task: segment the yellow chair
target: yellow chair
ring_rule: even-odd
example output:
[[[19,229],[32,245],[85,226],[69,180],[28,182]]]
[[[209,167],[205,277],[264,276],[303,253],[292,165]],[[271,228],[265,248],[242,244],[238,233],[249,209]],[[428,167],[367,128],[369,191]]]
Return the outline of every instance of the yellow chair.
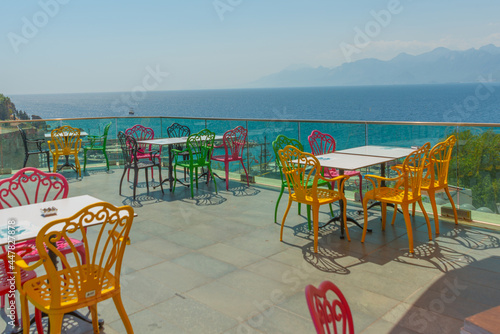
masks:
[[[457,213],[454,202],[449,191],[448,184],[448,172],[453,148],[457,140],[455,136],[451,135],[446,140],[435,145],[430,152],[426,164],[426,172],[423,178],[422,183],[421,190],[427,193],[432,206],[435,226],[435,233],[439,235],[439,219],[435,197],[435,193],[439,190],[443,190],[446,192],[454,213],[455,224],[458,224]],[[413,216],[415,213],[415,204],[413,207]]]
[[[401,167],[401,171],[399,176],[392,178],[386,178],[374,175],[364,175],[372,183],[373,189],[365,193],[363,200],[364,218],[364,227],[361,242],[364,242],[368,224],[368,215],[367,208],[369,199],[381,202],[382,230],[385,230],[386,218],[386,208],[388,203],[401,206],[404,216],[409,242],[409,252],[414,253],[413,240],[413,234],[409,211],[409,205],[418,202],[426,220],[429,236],[429,240],[432,240],[432,234],[429,219],[421,200],[421,186],[425,161],[431,144],[427,143],[423,146],[416,150],[406,157]],[[394,187],[382,186],[382,182],[395,181]],[[396,216],[397,209],[394,213]]]
[[[78,158],[78,154],[81,148],[80,129],[74,128],[70,126],[62,126],[62,127],[52,130],[51,135],[51,139],[48,143],[49,148],[52,154],[53,159],[54,171],[58,171],[57,170],[58,161],[60,156],[65,156],[66,160],[65,166],[69,166],[75,169],[79,177],[81,177],[81,173],[80,164]],[[69,155],[74,155],[75,165],[74,168],[68,161]]]
[[[286,181],[288,186],[289,198],[288,205],[282,220],[280,236],[280,241],[282,241],[284,224],[292,202],[302,203],[311,206],[313,214],[314,244],[314,252],[317,253],[319,214],[319,206],[326,204],[330,204],[336,201],[342,201],[343,209],[343,220],[347,239],[350,241],[350,238],[346,222],[346,200],[343,189],[344,183],[350,176],[344,175],[329,179],[325,178],[321,174],[322,169],[318,160],[314,155],[300,151],[296,147],[288,145],[283,149],[278,151],[278,154]],[[318,187],[318,181],[321,180],[328,182],[339,182],[338,191]]]
[[[36,246],[41,259],[32,265],[27,265],[21,257],[16,256],[16,285],[20,293],[23,328],[23,333],[29,333],[30,321],[28,306],[28,300],[34,305],[36,309],[48,315],[50,324],[50,333],[60,333],[64,315],[85,307],[90,308],[94,333],[99,333],[97,302],[112,298],[128,334],[134,332],[122,303],[120,285],[120,274],[122,261],[134,215],[133,209],[129,206],[116,207],[106,202],[99,202],[86,207],[71,217],[56,220],[44,226],[39,232],[36,239]],[[25,282],[21,287],[20,270],[32,270],[43,264],[46,274]],[[101,224],[99,232],[96,236],[96,240],[92,252],[89,246],[89,238],[83,223]],[[72,241],[76,233],[85,245],[86,261],[84,264]],[[71,249],[71,253],[65,255],[54,245],[59,241],[67,242]],[[58,269],[56,265],[58,261],[62,263],[63,269]]]

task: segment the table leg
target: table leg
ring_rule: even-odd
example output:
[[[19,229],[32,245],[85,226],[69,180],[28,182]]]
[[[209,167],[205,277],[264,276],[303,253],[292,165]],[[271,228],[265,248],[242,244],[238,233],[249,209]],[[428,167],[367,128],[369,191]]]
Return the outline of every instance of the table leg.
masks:
[[[335,221],[339,221],[340,225],[341,233],[340,239],[344,239],[344,226],[342,218],[344,209],[343,200],[341,200],[340,203],[340,215],[336,217],[331,218],[328,222],[318,228],[323,228]],[[346,217],[347,221],[351,222],[358,226],[359,228],[363,229],[363,227],[354,219],[350,217]],[[344,170],[339,170],[339,175],[344,175]],[[367,229],[368,233],[373,231],[371,229]],[[339,186],[341,187],[340,183]],[[341,181],[344,182],[346,181]]]

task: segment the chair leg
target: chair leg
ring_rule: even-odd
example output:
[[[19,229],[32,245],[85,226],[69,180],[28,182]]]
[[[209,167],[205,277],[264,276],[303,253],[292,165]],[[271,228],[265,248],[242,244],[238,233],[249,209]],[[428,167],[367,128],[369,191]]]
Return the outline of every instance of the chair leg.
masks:
[[[129,173],[130,173],[130,169],[129,168],[127,175],[127,181],[130,182]]]
[[[343,206],[343,217],[342,217],[344,224],[345,235],[346,235],[348,241],[351,241],[348,229],[347,222],[347,201],[344,197],[344,200],[341,201]]]
[[[318,245],[318,237],[319,231],[318,233],[319,227],[319,222],[318,224],[319,218],[319,205],[314,205],[312,207],[313,215],[313,219],[314,239],[314,253],[317,253]]]
[[[196,180],[196,184],[198,187],[197,183],[197,176],[198,178],[197,167],[196,170],[196,175],[194,176],[193,171],[194,168],[190,168],[190,186],[191,194],[191,198],[194,198],[193,176],[194,178],[195,176]]]
[[[282,241],[283,237],[283,230],[285,221],[291,207],[292,202],[291,198],[289,198],[288,205],[283,217],[281,227],[280,237],[280,241]]]
[[[19,316],[17,312],[16,302],[15,295],[11,293],[8,293],[8,308],[9,308],[13,310],[14,322],[15,326],[19,326]],[[10,278],[14,279],[13,278],[12,275]],[[2,299],[3,301],[3,298]]]
[[[138,182],[138,174],[139,170],[134,168],[134,175],[133,192],[133,197],[134,201],[136,197],[136,190]]]
[[[35,308],[35,321],[37,332],[38,333],[44,333],[42,321],[42,313],[39,309]]]
[[[64,315],[65,314],[51,314],[50,316],[49,314],[50,334],[60,334],[61,332]]]
[[[125,167],[124,168],[123,172],[120,182],[119,191],[119,195],[121,195],[122,184],[126,171],[130,169]]]
[[[432,232],[431,230],[429,218],[424,207],[421,198],[418,202],[419,205],[421,210],[424,215],[426,222],[428,230],[429,240],[432,240]]]
[[[398,205],[396,204],[394,204],[394,210],[392,219],[391,224],[392,225],[394,225],[398,210]]]
[[[28,306],[28,301],[26,295],[20,295],[21,307],[21,316],[23,328],[23,334],[27,334],[29,333],[30,323],[30,318]]]
[[[363,178],[361,174],[357,175],[359,176],[359,187],[360,201],[363,202],[362,184],[362,180]]]
[[[173,171],[173,179],[172,194],[175,192],[176,183],[177,181],[176,171],[176,167],[174,164]]]
[[[409,209],[408,205],[401,205],[404,216],[405,223],[407,231],[409,244],[409,252],[413,254],[414,252],[413,239],[413,235],[412,226],[409,213]]]
[[[49,151],[48,153],[47,151],[46,156],[48,169],[49,173],[51,172],[50,163]]]
[[[248,173],[244,165],[243,160],[240,160],[241,163],[246,175],[247,181],[247,186],[249,186],[249,180]]]
[[[282,183],[280,193],[276,203],[275,209],[275,213],[274,218],[276,224],[277,222],[277,213],[280,200],[281,199],[284,192],[284,186]]]
[[[53,155],[53,171],[56,172],[57,172],[58,161],[59,157],[58,155]]]
[[[228,191],[229,175],[229,162],[225,162],[225,175],[226,177],[225,181],[226,185],[226,190]],[[215,182],[215,179],[214,180]]]
[[[439,230],[439,218],[438,213],[435,196],[435,192],[432,190],[427,190],[427,193],[429,197],[430,202],[432,207],[434,223],[435,227],[435,231],[436,235],[440,233]]]
[[[81,169],[78,157],[78,153],[76,153],[75,155],[74,153],[75,165],[77,170],[76,171],[78,176],[81,178]]]
[[[307,205],[307,213],[308,225],[308,229],[311,230],[311,206],[309,205]]]
[[[363,206],[364,218],[363,231],[361,240],[362,244],[365,240],[367,230],[368,222],[368,217],[367,206],[368,201],[370,198],[365,195],[365,196],[363,200]]]
[[[109,167],[109,162],[107,154],[105,149],[103,151],[103,155],[104,155],[106,162],[106,166],[108,172],[110,168]]]
[[[145,167],[144,172],[145,170],[145,176],[147,188],[147,193],[149,196],[149,188],[148,175],[148,171]]]
[[[208,167],[208,171],[209,173],[207,174],[211,176],[213,180],[216,193],[216,194],[218,193],[216,181],[214,176],[210,165]]]
[[[383,202],[381,204],[381,213],[382,231],[385,231],[386,222],[387,208],[387,203]]]
[[[453,200],[448,187],[447,185],[444,189],[446,193],[451,205],[453,209],[454,214],[455,224],[458,225],[457,212],[454,201]]]
[[[26,166],[29,156],[27,153],[25,156],[23,167],[23,168],[26,167]]]
[[[96,304],[89,306],[89,307],[91,314],[92,323],[94,334],[99,334],[100,330],[99,329],[98,319],[97,304]]]
[[[120,294],[116,294],[113,298],[114,303],[121,318],[125,328],[127,332],[127,334],[134,334],[133,329],[127,314],[123,306],[123,305]]]
[[[84,169],[83,167],[84,172],[86,171],[87,155],[87,149],[84,149],[84,154],[83,152],[84,156]]]
[[[159,180],[162,193],[163,195],[164,193],[164,192],[162,180],[161,170],[161,166],[158,166],[159,172]]]

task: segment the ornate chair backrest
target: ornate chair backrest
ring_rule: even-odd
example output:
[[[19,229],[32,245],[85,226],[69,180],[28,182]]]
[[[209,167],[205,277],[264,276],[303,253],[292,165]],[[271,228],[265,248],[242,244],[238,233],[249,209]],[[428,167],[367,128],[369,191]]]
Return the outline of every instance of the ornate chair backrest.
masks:
[[[281,162],[278,155],[278,151],[285,148],[285,147],[290,145],[295,147],[301,151],[304,151],[303,146],[298,140],[291,138],[289,138],[283,135],[278,135],[275,141],[272,142],[272,145],[274,153],[275,153],[276,165],[280,173],[281,178],[283,182],[287,182],[286,181],[283,175],[282,170]]]
[[[27,140],[27,136],[24,130],[25,129],[22,129],[21,125],[19,125],[17,126],[22,138],[25,150],[27,152],[29,151],[28,146]]]
[[[61,154],[69,154],[69,152],[73,150],[78,149],[81,144],[80,135],[80,129],[71,127],[71,126],[66,125],[59,128],[55,129],[51,131],[51,142],[54,146],[56,151],[61,151]]]
[[[137,157],[138,147],[137,143],[134,137],[126,135],[122,130],[117,135],[118,140],[121,148],[124,161],[126,167],[132,167],[132,165],[138,161]]]
[[[69,189],[68,183],[65,177],[58,173],[47,173],[32,167],[27,167],[20,170],[10,177],[5,179],[0,180],[0,209],[17,206],[49,201],[63,198],[67,198]]]
[[[196,163],[200,165],[206,165],[210,164],[211,154],[215,137],[215,133],[207,129],[204,129],[199,132],[189,136],[186,143],[186,147],[189,153],[189,156],[191,163]]]
[[[403,176],[401,180],[396,183],[395,188],[404,187],[405,192],[404,197],[405,202],[408,198],[408,196],[411,192],[413,199],[420,198],[421,194],[421,187],[423,175],[423,171],[425,166],[425,162],[430,148],[430,143],[426,143],[420,148],[414,151],[406,157],[402,165]]]
[[[234,129],[226,131],[223,136],[223,144],[225,149],[225,153],[226,157],[231,157],[235,159],[242,157],[243,150],[245,146],[247,135],[247,131],[243,126],[239,126]]]
[[[133,137],[137,140],[145,140],[154,139],[154,130],[151,128],[143,126],[144,125],[137,124],[132,127],[125,130],[125,134]],[[143,144],[138,144],[139,150],[139,152],[144,152],[151,149],[151,145]]]
[[[305,294],[308,307],[315,327],[318,334],[333,333],[354,334],[354,326],[351,311],[346,299],[341,291],[335,284],[329,281],[324,281],[317,288],[312,285],[307,285],[305,289]]]
[[[298,201],[302,202],[306,200],[307,189],[310,188],[312,191],[311,195],[313,201],[318,201],[317,192],[318,174],[320,171],[321,167],[318,160],[314,155],[300,151],[300,150],[293,146],[290,145],[278,151],[278,155],[281,163],[283,174],[287,182],[289,194],[294,192]],[[312,188],[307,186],[312,183]]]
[[[169,138],[188,137],[191,133],[189,127],[182,125],[178,123],[172,123],[167,129],[167,134]]]
[[[334,139],[331,135],[315,130],[308,136],[308,140],[311,148],[312,154],[317,155],[332,153],[335,151],[336,143]]]
[[[134,215],[133,209],[129,206],[116,207],[106,202],[98,202],[84,208],[69,218],[55,220],[45,225],[39,232],[36,239],[36,246],[46,271],[48,279],[39,289],[45,289],[50,296],[50,309],[57,309],[62,307],[68,297],[73,298],[78,298],[78,302],[85,306],[93,300],[100,300],[102,290],[120,289],[120,274],[123,255],[128,238]],[[85,223],[91,223],[101,226],[95,243],[90,241],[95,237],[88,238]],[[85,247],[86,263],[82,263],[81,257],[72,241],[74,239],[83,241]],[[67,243],[72,252],[64,255],[56,246],[57,242]],[[59,271],[49,255],[49,250],[65,269]],[[68,295],[67,289],[74,289],[74,296]],[[115,277],[109,277],[109,272]]]
[[[104,129],[102,139],[103,137],[103,144],[102,144],[105,149],[106,146],[108,133],[111,125],[112,125],[112,122],[110,122],[110,123],[106,125]]]
[[[430,179],[430,185],[433,186],[435,181],[438,181],[439,187],[445,187],[448,183],[448,174],[449,166],[454,145],[456,144],[457,140],[455,136],[451,135],[444,141],[437,144],[433,147],[429,153],[428,159],[430,163],[427,167],[427,171],[425,177],[426,178]]]

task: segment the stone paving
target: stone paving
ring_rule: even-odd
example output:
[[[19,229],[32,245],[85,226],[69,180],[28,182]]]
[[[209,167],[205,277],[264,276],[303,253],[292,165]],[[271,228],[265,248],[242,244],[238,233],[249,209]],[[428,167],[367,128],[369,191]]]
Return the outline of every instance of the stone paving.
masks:
[[[369,226],[374,229],[361,244],[361,229],[350,224],[351,241],[341,240],[338,225],[332,224],[320,231],[318,254],[313,253],[313,235],[308,231],[305,210],[299,215],[294,204],[286,221],[283,242],[279,241],[280,224],[273,223],[274,208],[280,189],[231,181],[229,191],[225,191],[225,183],[217,179],[219,192],[215,193],[212,185],[201,183],[192,200],[188,188],[180,186],[173,195],[166,186],[164,195],[158,187],[147,194],[142,172],[136,200],[132,200],[132,188],[125,178],[122,197],[117,193],[122,170],[113,168],[109,173],[98,169],[86,173],[82,180],[76,180],[74,172],[63,172],[70,183],[70,196],[88,194],[117,205],[131,205],[137,214],[131,232],[131,245],[126,248],[122,274],[122,294],[125,307],[136,333],[223,333],[232,334],[255,333],[315,333],[304,297],[304,287],[308,284],[316,285],[325,280],[333,281],[344,294],[352,310],[356,333],[458,333],[466,317],[500,304],[500,289],[497,282],[500,272],[500,234],[495,231],[452,224],[441,217],[441,235],[429,242],[423,217],[417,214],[414,221],[415,256],[409,255],[407,236],[402,215],[398,214],[395,224],[381,231],[380,211],[376,208],[370,212]],[[124,327],[111,300],[98,304],[98,311],[105,324],[100,333],[125,333]],[[92,333],[91,325],[66,316],[63,333]],[[348,214],[362,222],[358,203],[349,202]],[[329,220],[329,211],[326,205],[320,212],[320,222]],[[288,199],[284,194],[278,215],[280,223]],[[5,332],[12,330],[4,323]]]

